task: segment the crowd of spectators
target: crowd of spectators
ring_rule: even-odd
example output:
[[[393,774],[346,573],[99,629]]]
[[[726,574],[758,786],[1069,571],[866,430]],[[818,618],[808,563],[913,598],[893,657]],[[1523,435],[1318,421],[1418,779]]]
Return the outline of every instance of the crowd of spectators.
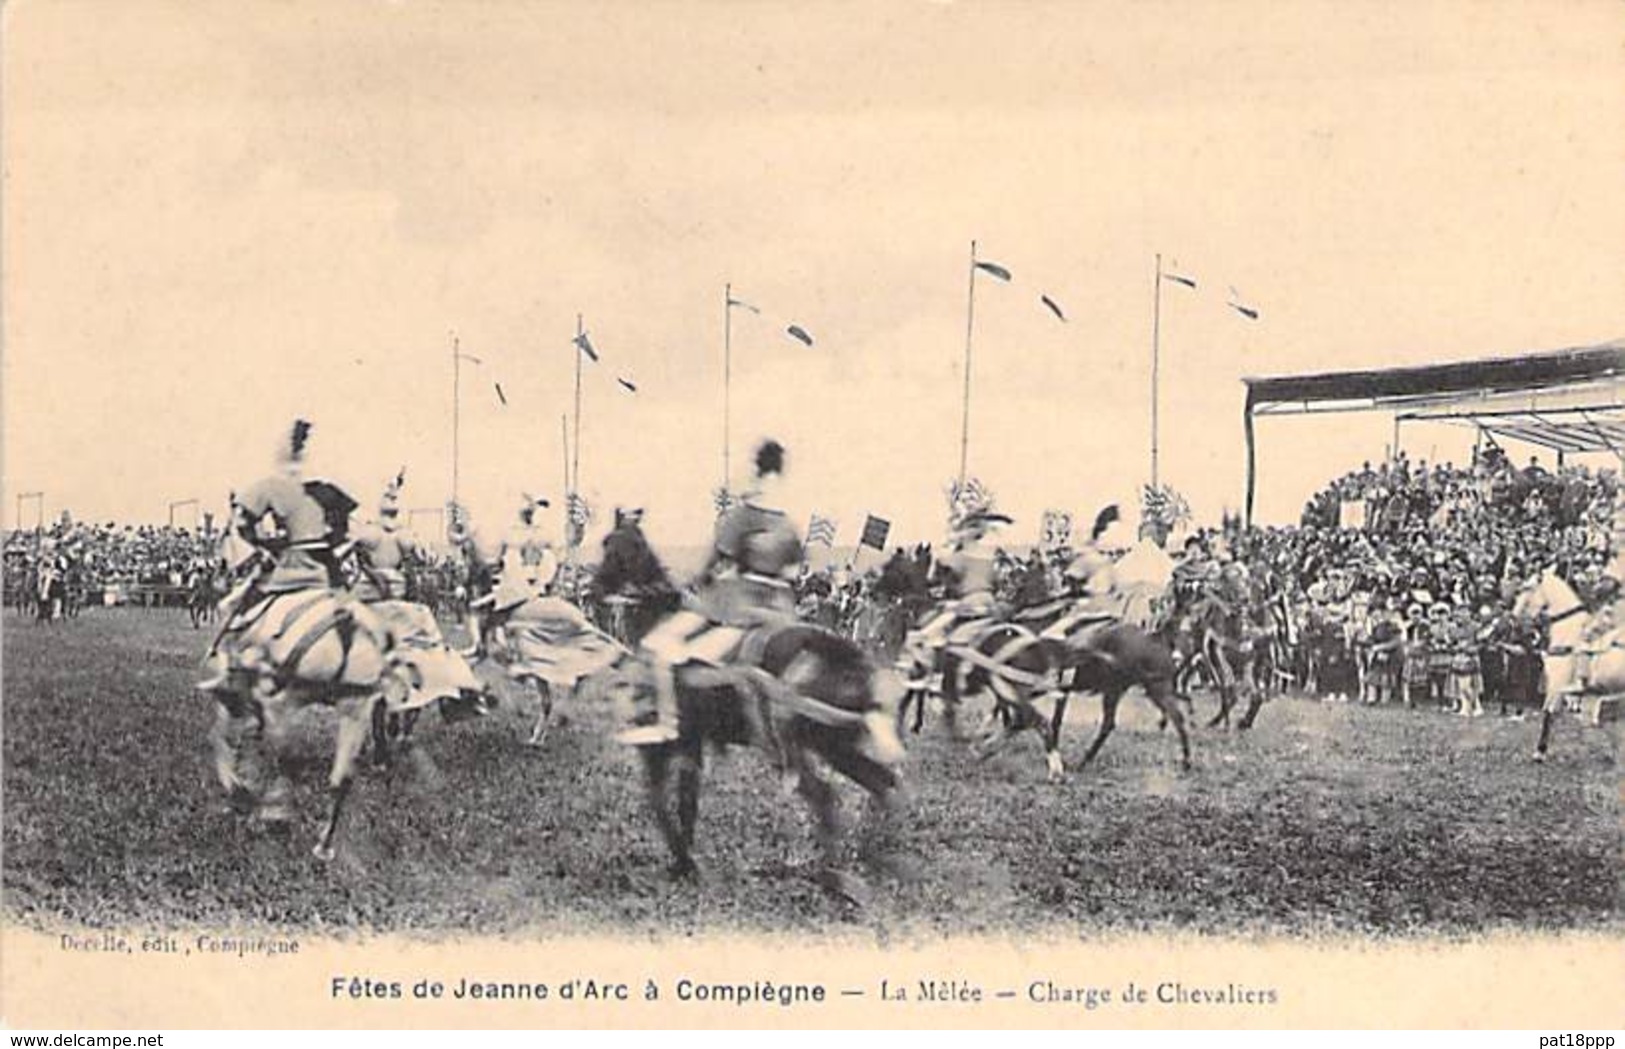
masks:
[[[94,603],[100,603],[102,594],[120,595],[141,588],[180,588],[188,585],[193,573],[209,564],[215,555],[215,536],[185,527],[82,523],[62,521],[48,528],[8,531],[4,541],[5,590],[9,595],[28,585],[42,564],[49,563]]]
[[[1278,560],[1308,587],[1330,567],[1344,567],[1369,591],[1410,600],[1495,604],[1507,600],[1506,587],[1542,565],[1553,565],[1585,598],[1596,598],[1610,554],[1613,514],[1620,486],[1617,473],[1574,464],[1550,471],[1535,461],[1517,469],[1497,447],[1488,446],[1469,467],[1411,462],[1403,455],[1375,468],[1368,464],[1333,483],[1306,506],[1299,529],[1266,532],[1257,544],[1261,555]]]

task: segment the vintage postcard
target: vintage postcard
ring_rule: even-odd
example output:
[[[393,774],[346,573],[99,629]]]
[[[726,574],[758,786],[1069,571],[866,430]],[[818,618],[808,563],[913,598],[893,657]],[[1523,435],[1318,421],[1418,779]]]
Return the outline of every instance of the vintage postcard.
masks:
[[[19,2],[3,8],[4,615],[0,1017],[11,1028],[1474,1028],[1581,1032],[1621,1027],[1622,536],[1625,9],[1612,3],[628,2]]]

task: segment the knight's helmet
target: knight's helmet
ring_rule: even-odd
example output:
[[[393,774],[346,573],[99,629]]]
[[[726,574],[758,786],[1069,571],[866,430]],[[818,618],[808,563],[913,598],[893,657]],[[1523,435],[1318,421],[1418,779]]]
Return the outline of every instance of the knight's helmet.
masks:
[[[302,473],[307,451],[308,439],[313,428],[311,423],[303,419],[297,419],[293,424],[287,436],[277,449],[276,461],[281,471],[297,479]]]
[[[981,537],[995,524],[1008,523],[1009,519],[995,520],[1004,516],[994,513],[994,499],[992,493],[975,478],[965,478],[951,483],[948,490],[949,512],[948,526],[951,538],[956,542],[962,542]]]
[[[404,486],[405,470],[404,465],[396,476],[388,482],[380,499],[379,510],[380,521],[386,528],[398,525],[400,510],[400,492]]]

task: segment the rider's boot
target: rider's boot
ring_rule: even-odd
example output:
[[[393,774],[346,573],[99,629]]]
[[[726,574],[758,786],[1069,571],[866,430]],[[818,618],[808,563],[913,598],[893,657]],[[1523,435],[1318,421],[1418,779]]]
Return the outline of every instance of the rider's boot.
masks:
[[[679,717],[674,665],[664,661],[656,661],[653,666],[655,693],[655,720],[652,724],[634,726],[617,733],[616,740],[626,745],[641,746],[656,745],[675,741],[679,737],[678,726]]]

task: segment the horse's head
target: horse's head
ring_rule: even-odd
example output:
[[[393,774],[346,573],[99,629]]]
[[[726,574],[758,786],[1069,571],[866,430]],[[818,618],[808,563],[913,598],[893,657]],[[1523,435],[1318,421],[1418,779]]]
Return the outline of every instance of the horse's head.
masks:
[[[1552,614],[1578,602],[1573,592],[1556,573],[1550,570],[1540,570],[1524,580],[1515,597],[1512,613],[1515,619],[1528,623]]]

